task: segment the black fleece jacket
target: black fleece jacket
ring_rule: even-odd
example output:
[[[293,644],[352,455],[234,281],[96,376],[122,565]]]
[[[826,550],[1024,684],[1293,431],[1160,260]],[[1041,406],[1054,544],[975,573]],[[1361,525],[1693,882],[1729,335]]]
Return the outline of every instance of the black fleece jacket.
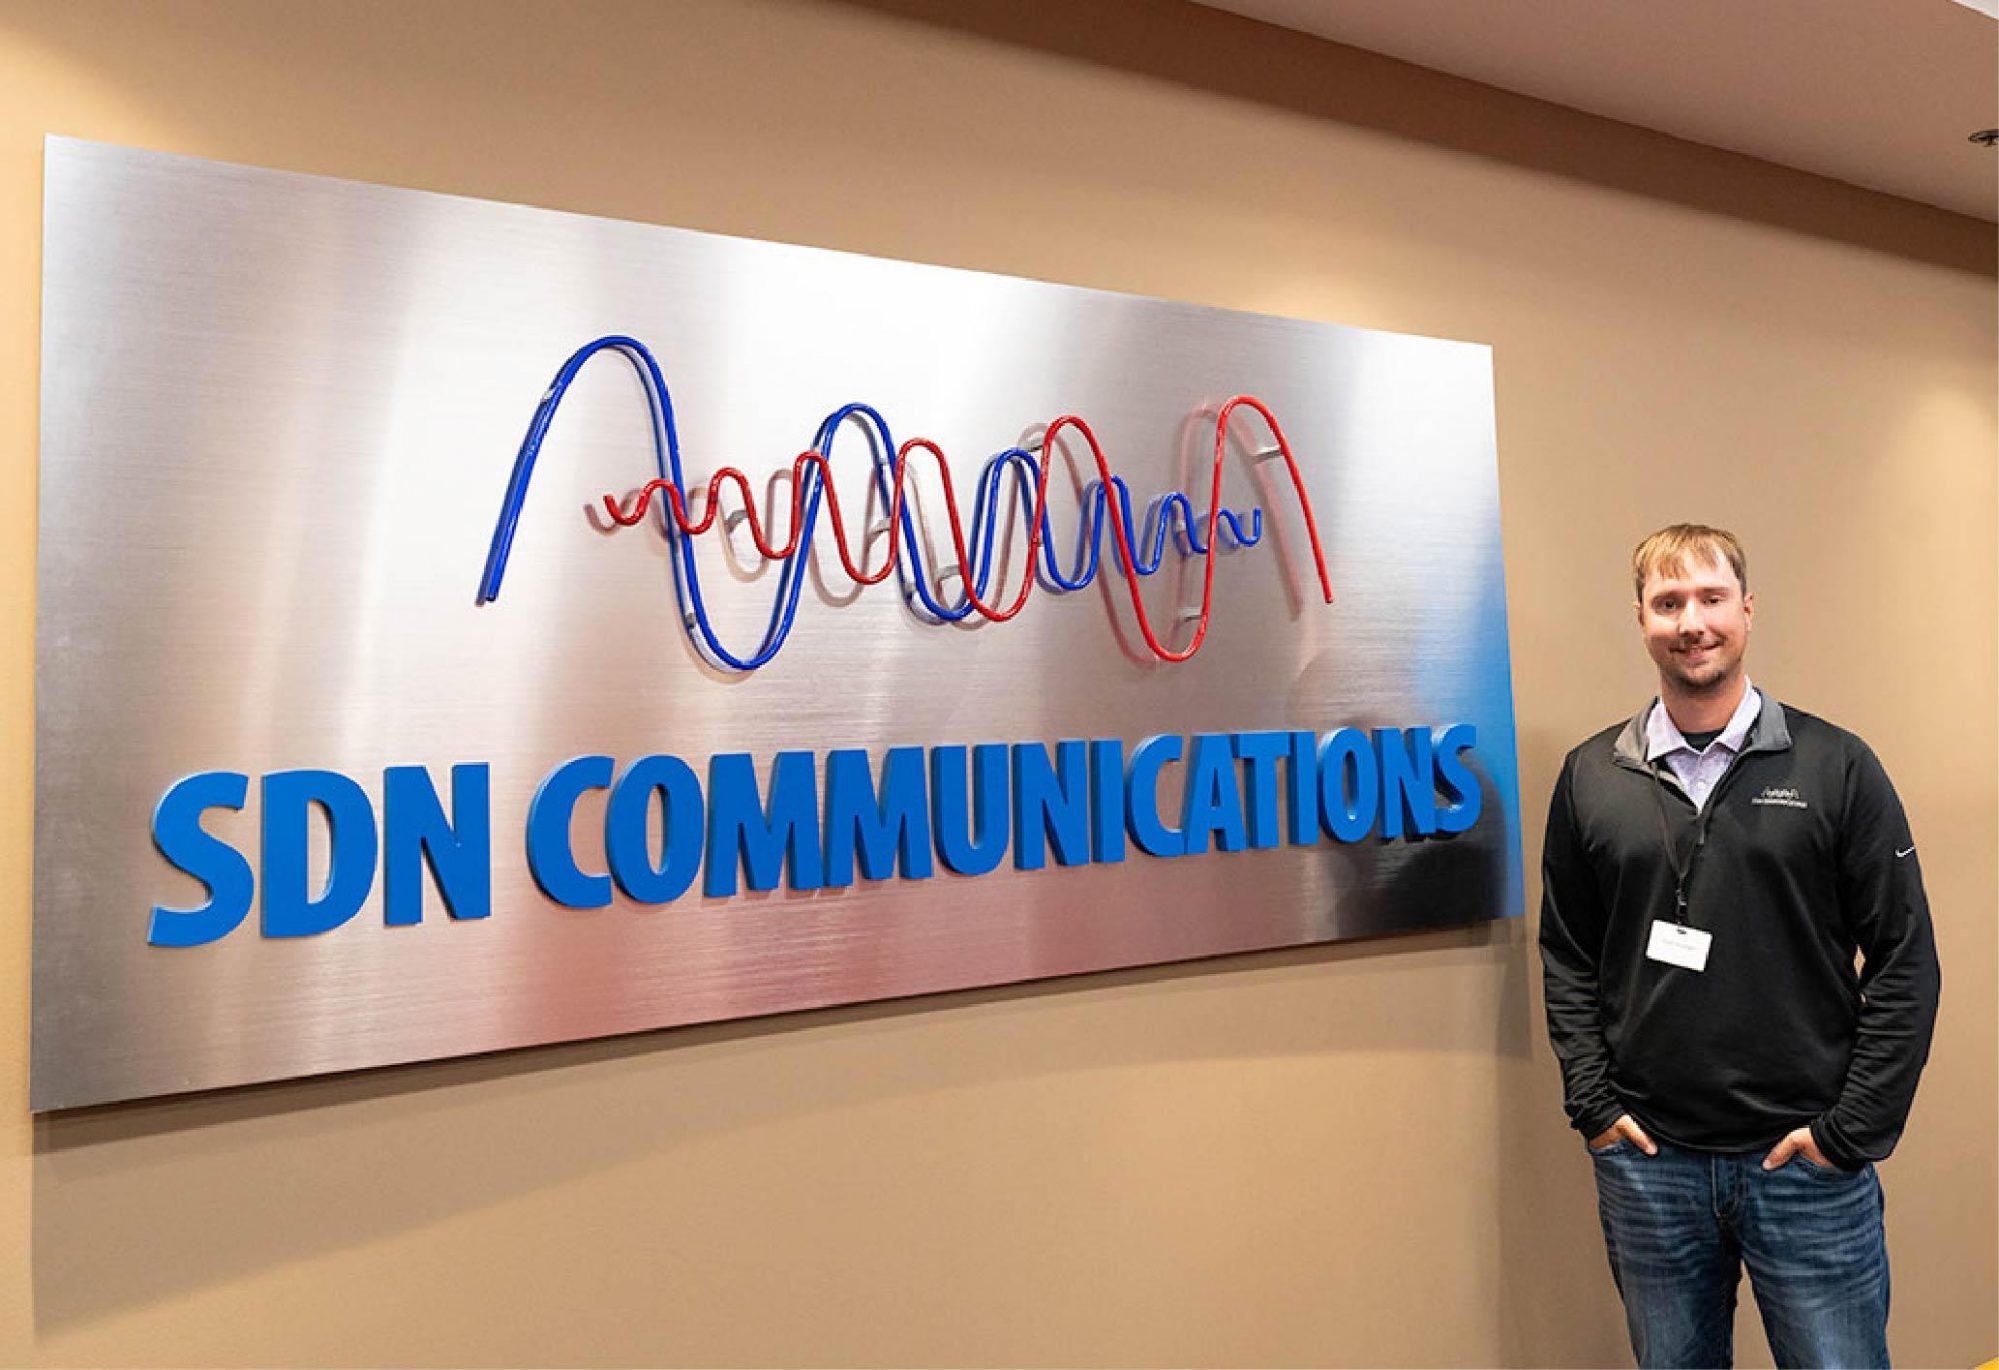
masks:
[[[1568,755],[1552,797],[1544,851],[1541,941],[1549,1035],[1563,1072],[1566,1112],[1585,1138],[1600,1134],[1626,1111],[1662,1140],[1708,1151],[1755,1151],[1806,1123],[1826,1157],[1847,1169],[1887,1157],[1900,1136],[1930,1046],[1940,974],[1917,856],[1899,800],[1877,759],[1859,737],[1766,696],[1743,750],[1712,792],[1700,816],[1669,768],[1644,762],[1644,713],[1589,739]],[[1678,879],[1668,840],[1687,869],[1685,922],[1714,936],[1706,967],[1698,973],[1646,957],[1653,920],[1674,920]]]

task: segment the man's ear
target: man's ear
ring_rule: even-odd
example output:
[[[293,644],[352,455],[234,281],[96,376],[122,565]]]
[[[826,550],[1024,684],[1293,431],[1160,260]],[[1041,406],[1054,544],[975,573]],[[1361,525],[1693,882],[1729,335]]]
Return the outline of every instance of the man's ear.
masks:
[[[1755,597],[1754,592],[1746,592],[1743,598],[1743,610],[1746,627],[1753,626],[1753,616],[1755,604]]]

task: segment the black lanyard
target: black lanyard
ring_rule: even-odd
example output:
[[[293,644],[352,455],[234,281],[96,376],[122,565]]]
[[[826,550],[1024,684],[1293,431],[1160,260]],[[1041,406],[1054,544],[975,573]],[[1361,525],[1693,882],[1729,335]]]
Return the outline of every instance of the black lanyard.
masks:
[[[1695,824],[1695,840],[1683,856],[1678,843],[1674,840],[1664,793],[1667,784],[1662,766],[1655,763],[1651,768],[1655,779],[1654,791],[1661,819],[1663,845],[1676,878],[1675,903],[1675,919],[1681,927],[1687,926],[1687,886],[1695,862],[1705,843],[1710,816],[1726,770],[1709,792],[1707,801],[1698,806]],[[1730,770],[1736,758],[1731,758]]]

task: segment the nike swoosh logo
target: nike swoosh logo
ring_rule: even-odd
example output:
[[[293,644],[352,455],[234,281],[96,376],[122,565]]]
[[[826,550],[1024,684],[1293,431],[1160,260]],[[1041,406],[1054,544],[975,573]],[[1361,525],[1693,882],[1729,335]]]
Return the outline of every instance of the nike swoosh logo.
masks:
[[[1903,858],[1913,853],[1917,848],[1913,845],[1905,850],[1897,851],[1896,856],[1898,859]]]

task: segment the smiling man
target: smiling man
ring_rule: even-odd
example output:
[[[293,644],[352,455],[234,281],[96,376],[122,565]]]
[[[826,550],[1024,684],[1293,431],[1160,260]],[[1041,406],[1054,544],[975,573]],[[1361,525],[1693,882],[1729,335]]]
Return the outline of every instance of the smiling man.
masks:
[[[1897,1144],[1928,1052],[1940,980],[1914,840],[1886,772],[1858,737],[1755,690],[1743,668],[1755,613],[1742,546],[1726,530],[1680,523],[1645,538],[1632,557],[1638,624],[1659,673],[1659,696],[1629,721],[1601,732],[1568,754],[1552,798],[1544,851],[1541,939],[1550,1040],[1563,1070],[1566,1111],[1592,1156],[1605,1241],[1640,1366],[1729,1366],[1736,1290],[1745,1264],[1779,1366],[1886,1366],[1889,1283],[1881,1191],[1873,1166]]]

